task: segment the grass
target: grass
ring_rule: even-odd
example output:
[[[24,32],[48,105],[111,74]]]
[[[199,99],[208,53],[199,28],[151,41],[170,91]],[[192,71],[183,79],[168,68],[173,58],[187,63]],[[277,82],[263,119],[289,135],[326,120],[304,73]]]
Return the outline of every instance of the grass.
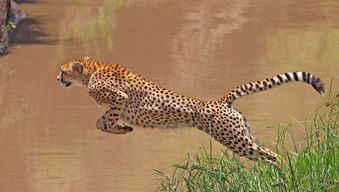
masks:
[[[339,137],[338,133],[339,127],[339,95],[329,100],[324,106],[320,107],[318,111],[326,110],[320,116],[320,112],[316,112],[312,121],[305,122],[305,139],[302,147],[298,147],[294,141],[292,152],[284,147],[285,139],[289,136],[293,137],[291,130],[292,125],[284,126],[279,129],[279,135],[276,150],[280,155],[283,163],[280,171],[274,166],[263,163],[255,162],[249,166],[238,158],[238,156],[227,152],[213,155],[211,148],[195,155],[187,154],[187,158],[183,163],[174,165],[174,172],[170,175],[165,174],[160,171],[156,171],[160,178],[159,191],[168,191],[172,192],[187,191],[216,192],[236,191],[237,192],[263,191],[267,192],[271,191],[296,192],[339,191]]]

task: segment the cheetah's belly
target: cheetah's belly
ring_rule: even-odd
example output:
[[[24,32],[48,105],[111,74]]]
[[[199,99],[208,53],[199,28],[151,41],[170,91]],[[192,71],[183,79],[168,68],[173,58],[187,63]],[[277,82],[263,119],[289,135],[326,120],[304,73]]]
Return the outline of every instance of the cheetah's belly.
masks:
[[[132,126],[136,126],[156,128],[169,128],[188,127],[188,121],[189,123],[188,117],[182,114],[180,110],[174,110],[170,107],[166,106],[161,107],[157,107],[150,105],[134,105],[132,106],[127,106],[123,114],[121,119],[124,123]]]

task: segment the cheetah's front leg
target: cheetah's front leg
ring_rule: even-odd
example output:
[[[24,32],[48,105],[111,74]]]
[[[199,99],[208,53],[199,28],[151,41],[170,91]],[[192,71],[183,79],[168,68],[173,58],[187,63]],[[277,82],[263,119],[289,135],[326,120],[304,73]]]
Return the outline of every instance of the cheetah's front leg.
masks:
[[[132,129],[134,128],[124,125],[118,125],[118,121],[121,114],[121,108],[117,107],[110,107],[110,109],[106,111],[106,113],[98,120],[96,124],[97,128],[105,132],[111,133],[114,134],[126,134],[134,130]]]
[[[123,112],[125,107],[125,103],[128,97],[126,94],[118,92],[106,92],[106,95],[108,95],[112,98],[106,98],[107,101],[109,101],[109,108],[102,117],[98,120],[96,124],[97,128],[105,132],[111,133],[114,134],[125,134],[130,132],[133,131],[133,128],[125,125],[119,125],[118,122],[120,117]]]
[[[113,86],[108,85],[103,83],[97,82],[97,80],[94,76],[89,83],[88,89],[89,95],[93,97],[96,101],[98,103],[102,105],[107,105],[110,107],[103,116],[97,121],[96,126],[99,129],[105,132],[116,134],[125,134],[131,132],[134,128],[127,126],[118,124],[118,121],[125,108],[125,104],[128,99],[128,95],[118,88]]]

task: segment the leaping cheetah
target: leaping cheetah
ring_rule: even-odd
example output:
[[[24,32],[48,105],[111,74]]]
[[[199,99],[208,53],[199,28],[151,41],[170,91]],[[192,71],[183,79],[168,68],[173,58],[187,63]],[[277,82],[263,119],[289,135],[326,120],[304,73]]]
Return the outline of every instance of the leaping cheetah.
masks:
[[[322,82],[319,78],[308,72],[293,72],[280,74],[264,80],[248,83],[238,87],[221,99],[213,101],[203,101],[184,96],[159,86],[119,64],[108,64],[84,58],[84,59],[70,61],[62,65],[60,73],[56,79],[65,87],[71,87],[72,85],[85,86],[88,90],[89,95],[93,97],[99,104],[107,107],[107,112],[96,122],[96,127],[103,131],[115,134],[125,134],[131,132],[135,126],[152,127],[193,126],[209,134],[219,142],[241,156],[244,156],[252,160],[258,160],[274,164],[276,164],[278,156],[270,150],[265,148],[252,136],[245,117],[238,111],[234,108],[233,104],[236,99],[242,96],[262,91],[291,82],[304,82],[312,85],[322,96],[324,93],[324,87]]]

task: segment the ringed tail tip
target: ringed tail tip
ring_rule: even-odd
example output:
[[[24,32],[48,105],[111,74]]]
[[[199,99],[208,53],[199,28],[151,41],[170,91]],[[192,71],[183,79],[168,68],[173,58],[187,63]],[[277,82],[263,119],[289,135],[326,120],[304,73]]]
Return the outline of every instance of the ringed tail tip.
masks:
[[[312,84],[313,88],[317,90],[318,93],[319,91],[319,93],[322,97],[325,93],[324,84],[320,78],[318,77],[316,77],[312,79]]]

